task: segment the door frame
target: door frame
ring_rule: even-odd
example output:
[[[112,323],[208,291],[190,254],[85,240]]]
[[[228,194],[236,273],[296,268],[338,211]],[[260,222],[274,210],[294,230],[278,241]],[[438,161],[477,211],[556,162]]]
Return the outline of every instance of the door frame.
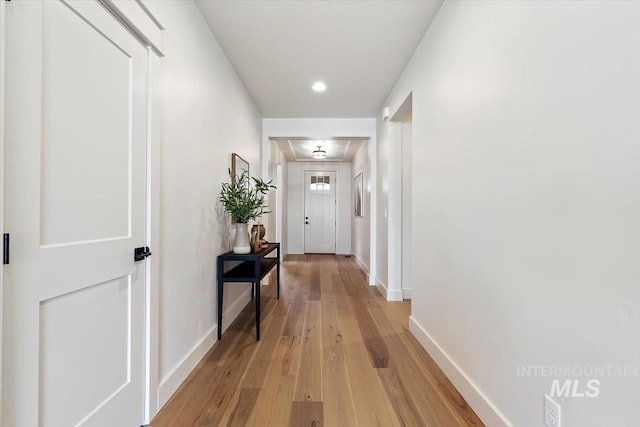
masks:
[[[388,273],[386,286],[382,285],[378,288],[385,294],[387,301],[402,301],[405,295],[411,297],[411,289],[405,287],[404,283],[411,283],[411,271],[407,269],[404,259],[412,255],[403,252],[403,241],[408,240],[410,244],[410,233],[413,226],[411,223],[403,223],[404,219],[412,221],[411,213],[403,212],[412,204],[412,197],[411,192],[403,191],[403,179],[412,185],[412,164],[407,169],[403,169],[404,146],[412,147],[412,135],[403,135],[405,123],[411,123],[412,111],[412,92],[410,92],[402,103],[393,113],[387,123],[387,129],[390,146],[388,156],[389,173],[388,222],[387,269]]]
[[[5,233],[4,218],[5,179],[4,176],[5,152],[5,140],[4,136],[5,122],[5,81],[3,77],[0,81],[0,128],[3,132],[0,132],[0,230]],[[4,269],[0,273],[0,419],[2,419],[2,412],[3,392],[2,394],[3,374],[2,370],[3,362],[3,339],[4,317],[3,309],[4,303],[3,297],[4,293],[3,283]],[[6,32],[6,6],[4,1],[0,1],[0,76],[5,76]]]
[[[141,0],[137,3],[116,5],[110,0],[95,0],[101,4],[146,47],[148,58],[147,138],[146,143],[147,156],[146,211],[145,238],[147,247],[160,247],[160,142],[161,121],[152,113],[160,111],[159,97],[152,95],[159,92],[160,83],[157,71],[161,66],[160,58],[164,56],[161,49],[161,32],[164,28],[148,6]],[[145,290],[145,346],[143,366],[144,374],[143,386],[144,416],[144,423],[148,425],[159,410],[158,388],[159,378],[159,257],[145,260],[146,275]],[[4,132],[0,132],[0,229],[3,233],[11,231],[5,229],[4,216],[5,186],[4,167],[6,148]],[[0,273],[0,420],[2,416],[3,408],[2,370],[4,314],[3,309],[4,303],[4,268]],[[5,77],[6,57],[6,2],[0,0],[0,75]],[[5,114],[6,104],[4,79],[0,79],[0,129],[5,129]]]
[[[299,173],[300,175],[300,187],[298,187],[301,195],[299,203],[300,210],[303,214],[305,210],[305,183],[304,176],[306,172],[330,171],[336,173],[336,254],[338,254],[338,237],[342,223],[340,220],[340,215],[342,207],[339,194],[342,177],[340,173],[340,164],[336,162],[307,162],[300,165]],[[300,217],[295,217],[295,221],[299,221],[299,228],[302,241],[301,253],[305,253],[304,241],[305,237],[304,226],[304,216]],[[348,167],[352,167],[350,163]],[[291,179],[290,175],[287,179]],[[349,187],[349,191],[351,191],[351,187]],[[289,217],[289,221],[293,220]]]
[[[307,243],[306,238],[306,231],[304,226],[306,221],[307,211],[307,201],[308,183],[306,179],[307,173],[334,173],[335,177],[333,185],[335,186],[334,193],[334,205],[335,209],[334,214],[334,254],[338,254],[339,218],[339,207],[338,186],[339,166],[334,169],[330,168],[322,168],[323,164],[320,164],[320,168],[311,170],[307,169],[302,170],[302,183],[303,193],[302,197],[303,201],[303,208],[302,212],[305,217],[303,221],[303,253],[314,253],[312,252],[307,252],[306,247]]]
[[[155,254],[145,260],[146,277],[144,302],[145,308],[144,322],[143,387],[143,423],[148,425],[159,411],[159,356],[160,314],[159,292],[160,262],[158,249],[160,246],[160,184],[161,180],[160,159],[160,143],[161,123],[156,113],[160,112],[160,104],[159,97],[154,95],[160,92],[160,75],[162,51],[162,36],[161,31],[165,29],[151,7],[142,0],[135,2],[121,2],[115,3],[111,0],[95,0],[106,8],[147,50],[147,125],[146,153],[147,167],[146,173],[145,228],[145,244]]]
[[[155,255],[147,258],[146,266],[145,307],[145,336],[144,391],[144,423],[149,425],[153,418],[159,411],[159,357],[160,315],[159,288],[160,266],[159,250],[161,246],[160,239],[160,184],[161,180],[160,159],[160,120],[153,114],[160,111],[159,97],[154,95],[160,91],[160,81],[155,70],[160,70],[160,58],[147,45],[148,63],[148,97],[147,102],[148,108],[147,121],[147,200],[145,240],[148,247],[155,251]]]
[[[276,206],[275,210],[276,220],[276,242],[283,244],[283,229],[282,231],[283,223],[283,184],[283,169],[282,165],[279,161],[276,166]]]
[[[389,272],[397,270],[397,278],[403,299],[411,299],[412,291],[412,267],[411,250],[413,246],[412,239],[412,202],[413,168],[411,158],[413,139],[412,119],[413,105],[412,92],[410,92],[388,121],[390,125],[396,127],[399,132],[399,140],[393,141],[399,148],[394,151],[395,155],[390,157],[396,160],[392,166],[398,169],[397,177],[400,181],[395,183],[395,188],[399,190],[399,204],[396,199],[396,217],[400,220],[399,225],[397,222],[390,226],[390,230],[397,233],[400,240],[394,243],[399,244],[400,252],[394,256],[389,253]],[[398,264],[394,267],[390,266],[393,262]],[[389,211],[393,208],[390,201]],[[388,282],[391,283],[391,276]]]

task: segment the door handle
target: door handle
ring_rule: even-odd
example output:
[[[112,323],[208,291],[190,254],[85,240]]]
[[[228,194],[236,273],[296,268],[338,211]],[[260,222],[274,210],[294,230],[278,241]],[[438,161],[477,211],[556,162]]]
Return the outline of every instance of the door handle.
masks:
[[[144,260],[147,257],[151,255],[151,253],[149,247],[139,247],[134,249],[134,261],[136,262]]]
[[[3,236],[3,265],[8,265],[10,261],[10,234],[8,233],[4,233]]]

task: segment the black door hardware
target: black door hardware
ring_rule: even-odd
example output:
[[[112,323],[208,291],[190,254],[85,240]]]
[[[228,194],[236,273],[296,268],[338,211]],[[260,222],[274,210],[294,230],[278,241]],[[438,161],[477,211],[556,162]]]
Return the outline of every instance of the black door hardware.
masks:
[[[151,255],[151,253],[149,247],[139,247],[134,249],[134,261],[141,261],[145,259],[147,257]]]
[[[10,235],[6,232],[3,236],[3,265],[8,265],[10,261]]]

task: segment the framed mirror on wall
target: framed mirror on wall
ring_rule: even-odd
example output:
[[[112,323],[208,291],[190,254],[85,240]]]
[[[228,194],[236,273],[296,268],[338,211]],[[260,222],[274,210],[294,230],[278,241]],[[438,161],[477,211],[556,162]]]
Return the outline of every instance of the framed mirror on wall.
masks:
[[[232,152],[232,175],[234,178],[241,176],[245,171],[249,177],[249,163],[237,154]]]
[[[363,175],[361,171],[354,179],[354,215],[357,217],[364,217],[363,208],[363,201],[364,203],[363,196],[364,196],[363,189]]]

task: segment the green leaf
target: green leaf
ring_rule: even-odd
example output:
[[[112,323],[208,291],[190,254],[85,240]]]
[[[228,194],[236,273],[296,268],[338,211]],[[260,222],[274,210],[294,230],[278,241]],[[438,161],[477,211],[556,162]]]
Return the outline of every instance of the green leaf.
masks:
[[[247,223],[265,214],[272,213],[268,209],[268,204],[265,198],[269,191],[277,187],[272,184],[272,180],[265,182],[261,179],[249,176],[247,171],[243,171],[241,175],[235,178],[229,169],[230,183],[222,183],[219,199],[224,208],[234,219],[237,223]]]

